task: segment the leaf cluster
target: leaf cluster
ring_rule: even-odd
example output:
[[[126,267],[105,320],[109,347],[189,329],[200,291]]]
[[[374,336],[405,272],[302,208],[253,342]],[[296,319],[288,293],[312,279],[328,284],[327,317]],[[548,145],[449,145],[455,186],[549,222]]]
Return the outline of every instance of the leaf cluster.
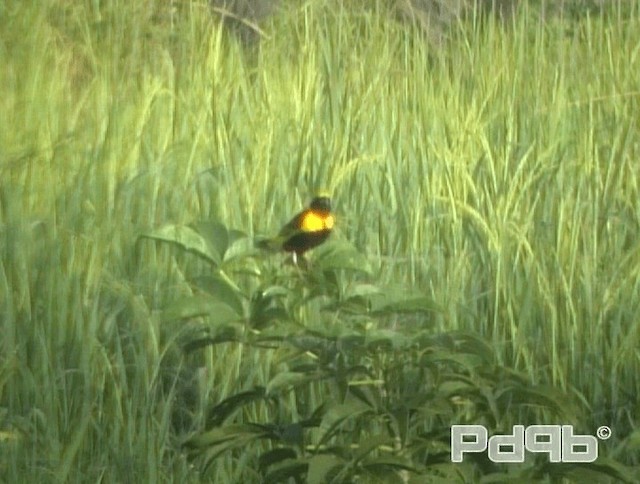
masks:
[[[450,462],[450,427],[454,424],[483,424],[491,434],[510,432],[513,424],[578,423],[583,408],[576,398],[550,386],[534,384],[527,375],[499,364],[493,347],[478,335],[467,332],[435,332],[432,321],[443,309],[426,295],[404,288],[379,286],[365,256],[347,243],[329,243],[315,250],[314,258],[303,266],[276,265],[254,249],[251,238],[216,221],[185,226],[170,225],[142,235],[150,239],[173,244],[205,261],[210,271],[192,279],[193,295],[172,303],[161,313],[164,322],[180,322],[186,329],[181,339],[185,354],[226,346],[241,346],[249,352],[272,352],[274,368],[263,382],[233,389],[226,395],[213,395],[199,429],[184,440],[183,447],[205,475],[222,457],[250,463],[253,474],[265,482],[401,482],[485,482],[512,480],[540,481],[583,476],[597,480],[607,476],[631,482],[629,470],[614,461],[602,458],[593,466],[552,466],[541,456],[531,456],[523,465],[500,466],[489,461],[484,454],[469,456],[461,465]]]

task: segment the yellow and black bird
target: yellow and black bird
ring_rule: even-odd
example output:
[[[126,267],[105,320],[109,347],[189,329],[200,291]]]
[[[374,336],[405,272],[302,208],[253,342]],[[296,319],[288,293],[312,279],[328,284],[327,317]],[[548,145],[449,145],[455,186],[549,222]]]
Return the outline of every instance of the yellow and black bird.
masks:
[[[335,220],[331,210],[331,200],[328,195],[322,194],[315,197],[307,208],[297,214],[282,228],[277,236],[271,239],[259,240],[256,245],[260,248],[271,250],[282,250],[293,253],[293,261],[297,265],[297,259],[303,257],[305,252],[325,242],[332,232]]]

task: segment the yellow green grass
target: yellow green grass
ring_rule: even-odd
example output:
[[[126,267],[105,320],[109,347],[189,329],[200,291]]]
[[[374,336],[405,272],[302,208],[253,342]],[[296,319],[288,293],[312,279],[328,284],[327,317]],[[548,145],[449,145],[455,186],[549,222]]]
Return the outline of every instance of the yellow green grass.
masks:
[[[191,291],[187,276],[203,267],[166,245],[136,242],[139,235],[161,225],[215,219],[253,235],[273,233],[318,190],[331,189],[337,215],[337,239],[350,241],[366,258],[381,283],[409,287],[437,302],[444,310],[434,316],[434,331],[469,330],[490,341],[503,365],[522,371],[534,381],[579,394],[593,413],[585,428],[610,425],[615,437],[606,443],[626,465],[637,465],[640,365],[640,10],[630,4],[599,15],[541,22],[534,9],[524,8],[511,24],[473,17],[452,27],[449,41],[438,48],[423,41],[418,29],[398,22],[382,5],[345,9],[332,0],[296,4],[267,24],[259,48],[246,48],[220,26],[204,1],[167,2],[156,0],[87,2],[51,0],[39,2],[0,2],[0,433],[0,473],[10,482],[201,482],[202,476],[187,462],[172,424],[184,395],[179,383],[166,381],[161,369],[181,365],[180,348],[157,313]],[[265,384],[279,365],[268,352],[236,346],[200,354],[205,401],[215,402],[252,384]],[[213,482],[246,478],[241,464],[224,459],[205,477]]]

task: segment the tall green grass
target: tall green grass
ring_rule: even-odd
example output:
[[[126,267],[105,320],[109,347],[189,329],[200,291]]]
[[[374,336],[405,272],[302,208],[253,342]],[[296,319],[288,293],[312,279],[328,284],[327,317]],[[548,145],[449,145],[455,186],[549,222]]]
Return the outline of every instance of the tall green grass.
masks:
[[[593,433],[598,425],[611,425],[614,437],[600,446],[629,465],[637,465],[640,322],[639,181],[640,13],[636,6],[613,7],[601,15],[541,21],[535,10],[524,8],[510,25],[474,16],[452,27],[449,41],[437,48],[424,41],[418,29],[396,21],[383,5],[344,7],[330,0],[293,5],[267,25],[258,49],[248,50],[221,28],[204,1],[164,2],[152,0],[92,2],[0,2],[0,378],[0,472],[10,482],[76,482],[101,479],[110,482],[200,481],[201,477],[180,450],[181,430],[194,430],[202,416],[197,409],[269,379],[277,365],[269,352],[236,346],[184,357],[176,340],[181,329],[161,324],[158,311],[194,292],[189,279],[206,269],[201,263],[162,244],[136,243],[137,236],[163,224],[215,219],[252,234],[273,232],[318,189],[332,189],[338,217],[337,238],[350,241],[366,257],[381,284],[409,286],[445,308],[434,317],[435,331],[469,330],[489,340],[502,364],[527,374],[532,383],[550,384],[580,395],[593,414],[580,430]],[[209,478],[230,481],[243,473],[228,459]]]

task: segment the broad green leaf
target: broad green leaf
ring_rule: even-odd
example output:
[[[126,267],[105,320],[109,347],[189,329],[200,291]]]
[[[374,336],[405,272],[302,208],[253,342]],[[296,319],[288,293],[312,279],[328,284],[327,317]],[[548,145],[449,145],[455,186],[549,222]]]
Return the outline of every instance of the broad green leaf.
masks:
[[[259,460],[259,467],[263,473],[269,466],[271,466],[284,461],[288,459],[294,459],[297,457],[296,453],[293,449],[288,447],[282,448],[276,448],[265,452],[260,455]]]
[[[331,242],[315,250],[313,261],[313,268],[323,271],[347,270],[371,274],[372,272],[370,264],[366,257],[355,249],[352,245],[344,242]]]
[[[215,265],[220,265],[222,258],[221,253],[209,245],[199,232],[188,226],[170,224],[140,235],[141,238],[145,238],[172,243],[177,245],[187,251],[195,254]]]
[[[352,296],[339,301],[333,301],[322,307],[323,311],[339,312],[343,314],[352,315],[365,315],[369,314],[371,303],[369,298],[365,296]]]
[[[490,363],[494,361],[494,348],[484,339],[477,334],[465,331],[455,331],[446,333],[442,336],[446,342],[444,345],[453,350],[460,352],[475,354],[481,357],[485,362]]]
[[[249,322],[251,327],[257,329],[262,329],[268,324],[277,320],[288,320],[289,316],[282,300],[285,295],[289,294],[288,290],[280,286],[271,286],[264,290],[259,290],[254,292],[250,303],[250,309]]]
[[[294,335],[286,338],[287,343],[296,348],[302,351],[307,351],[316,354],[320,354],[328,352],[334,353],[337,351],[336,346],[336,342],[331,339],[318,336],[309,333],[305,333],[300,335]]]
[[[221,325],[239,320],[243,317],[227,304],[209,295],[195,295],[181,300],[172,304],[162,312],[161,320],[166,322],[176,320],[204,316],[209,316],[214,324]]]
[[[267,298],[267,297],[271,298],[276,297],[286,297],[290,292],[290,290],[283,286],[279,285],[274,285],[268,287],[262,291],[263,297]]]
[[[223,431],[230,430],[232,435],[228,438],[217,436],[218,442],[211,445],[200,445],[194,446],[187,442],[185,446],[206,455],[204,470],[206,471],[213,462],[222,454],[228,451],[235,450],[241,450],[246,451],[246,448],[257,440],[265,439],[269,437],[267,430],[262,429],[258,426],[250,424],[245,425],[235,425],[226,427],[222,429],[214,429]],[[214,430],[206,433],[211,438],[216,438]],[[246,430],[241,429],[242,426]]]
[[[304,435],[304,428],[302,424],[298,422],[289,424],[278,426],[277,435],[280,441],[288,445],[295,445],[300,447],[303,445]]]
[[[272,466],[272,470],[263,478],[262,482],[269,483],[301,482],[299,479],[307,473],[308,463],[303,459],[288,459]]]
[[[243,231],[236,229],[229,229],[228,232],[228,246],[230,247],[239,240],[243,239],[248,238],[248,234]]]
[[[396,331],[385,329],[378,329],[367,332],[366,337],[366,344],[368,349],[383,347],[387,347],[396,350],[402,348],[409,347],[412,343],[410,336],[402,334]]]
[[[244,257],[248,257],[257,254],[259,251],[255,248],[254,243],[252,239],[248,237],[244,237],[239,239],[232,242],[228,247],[224,254],[223,259],[225,262],[233,260],[239,258]]]
[[[222,223],[215,221],[200,221],[192,224],[193,229],[198,233],[212,251],[216,253],[220,262],[222,261],[230,243],[228,229]]]
[[[329,476],[334,473],[336,469],[345,465],[343,461],[334,455],[326,454],[319,454],[312,457],[308,460],[309,466],[307,476],[307,484],[324,484],[329,481]]]
[[[254,313],[250,320],[250,327],[259,330],[263,330],[269,323],[273,323],[281,321],[286,321],[290,317],[288,312],[283,307],[273,307],[264,309],[259,313]]]
[[[198,448],[215,446],[225,442],[242,440],[244,442],[255,439],[263,438],[267,436],[267,431],[257,426],[249,424],[235,424],[222,427],[217,427],[197,435],[191,438],[184,443],[185,447],[193,449]]]
[[[206,423],[207,427],[213,427],[219,425],[230,416],[230,415],[241,407],[250,403],[261,400],[265,398],[265,391],[264,387],[258,387],[254,389],[235,394],[223,400],[208,411]]]
[[[579,410],[571,398],[567,398],[567,394],[559,389],[548,385],[529,385],[524,382],[522,383],[513,383],[507,384],[505,388],[500,388],[497,392],[496,398],[501,401],[506,405],[520,404],[528,406],[537,406],[549,408],[557,412],[564,412],[568,418],[578,414]]]
[[[371,413],[371,408],[356,400],[352,400],[345,403],[333,405],[327,408],[321,423],[321,429],[324,433],[318,445],[321,445],[327,442],[344,422],[351,419],[356,419],[367,413]]]
[[[219,274],[208,274],[210,275],[201,276],[193,280],[199,288],[212,296],[217,300],[222,301],[233,309],[236,313],[240,315],[244,313],[244,308],[242,296],[237,287],[231,284],[227,276],[223,277]]]
[[[296,387],[306,383],[323,379],[327,377],[326,373],[319,371],[312,373],[284,372],[280,372],[272,379],[271,379],[267,385],[267,395],[271,395],[284,389],[288,389]]]
[[[383,446],[391,448],[394,442],[394,439],[388,435],[375,435],[360,439],[353,460],[358,462],[366,458],[371,453]]]
[[[379,380],[378,381],[364,382],[359,382],[353,381],[349,382],[349,394],[354,398],[358,399],[364,405],[373,409],[378,409],[382,404],[382,397],[380,389],[380,386],[383,381]]]
[[[376,285],[365,283],[355,283],[355,284],[348,286],[344,296],[348,298],[359,296],[368,296],[381,294],[384,290],[382,288]]]
[[[218,344],[243,341],[243,337],[245,333],[244,329],[244,325],[236,324],[231,324],[212,328],[211,333],[209,336],[202,337],[193,339],[184,344],[184,350],[186,354],[206,347]]]
[[[446,396],[452,396],[464,394],[468,394],[470,391],[474,391],[474,387],[470,384],[462,381],[445,381],[438,386],[438,392],[443,394]]]

